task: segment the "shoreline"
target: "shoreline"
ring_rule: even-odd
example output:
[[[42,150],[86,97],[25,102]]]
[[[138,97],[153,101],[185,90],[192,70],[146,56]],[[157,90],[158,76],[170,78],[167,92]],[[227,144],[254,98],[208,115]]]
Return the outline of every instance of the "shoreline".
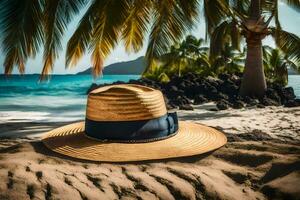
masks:
[[[281,106],[269,106],[264,108],[248,107],[239,109],[215,110],[216,106],[216,103],[210,102],[199,105],[193,105],[193,110],[184,110],[172,109],[169,111],[176,111],[180,120],[191,121],[213,127],[215,128],[231,134],[242,134],[253,131],[256,131],[268,134],[275,139],[287,139],[300,140],[300,107],[289,108]],[[82,120],[76,119],[77,120],[53,121],[47,121],[39,122],[38,120],[28,121],[28,119],[24,120],[20,119],[19,121],[11,120],[6,120],[0,121],[0,138],[9,138],[13,139],[24,138],[35,139],[39,137],[46,131],[68,124],[84,120],[84,116]]]
[[[16,122],[0,123],[0,180],[0,199],[68,199],[72,200],[105,198],[106,199],[166,199],[251,199],[298,199],[300,194],[298,184],[300,180],[300,108],[273,107],[257,108],[230,109],[219,111],[210,110],[216,106],[213,102],[200,105],[195,105],[193,111],[177,110],[180,120],[186,120],[211,126],[224,132],[228,139],[228,143],[216,151],[201,155],[189,157],[154,161],[144,161],[132,163],[115,163],[91,162],[69,158],[52,152],[45,147],[39,140],[43,132],[72,122]]]

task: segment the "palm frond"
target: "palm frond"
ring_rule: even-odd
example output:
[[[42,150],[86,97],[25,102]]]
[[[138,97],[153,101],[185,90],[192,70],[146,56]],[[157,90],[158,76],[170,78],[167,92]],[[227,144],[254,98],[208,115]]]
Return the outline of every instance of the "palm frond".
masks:
[[[142,48],[145,35],[145,34],[148,30],[148,26],[150,22],[151,18],[151,1],[149,0],[133,0],[133,2],[130,6],[129,11],[129,15],[124,24],[124,27],[122,33],[122,37],[124,41],[125,48],[127,52],[131,52],[132,51],[137,52]]]
[[[177,3],[178,5],[181,9],[185,17],[185,18],[184,22],[187,23],[188,26],[192,27],[195,23],[197,20],[199,16],[199,0],[188,0],[190,1],[182,0],[177,0]]]
[[[277,47],[283,51],[288,57],[289,59],[299,63],[300,61],[300,38],[296,35],[292,33],[286,32],[288,31],[279,30],[273,27],[270,29],[275,40]]]
[[[206,25],[206,39],[212,32],[215,27],[228,16],[228,9],[231,7],[228,5],[228,1],[214,0],[204,0],[204,13],[203,11],[204,18]]]
[[[275,19],[274,17],[275,21],[275,24],[277,29],[282,29],[281,24],[279,18],[279,13],[278,0],[274,2],[276,2],[276,4],[274,9],[275,15],[274,13]]]
[[[235,10],[239,12],[240,15],[246,16],[248,13],[248,9],[250,5],[250,0],[242,0],[244,1],[236,0],[230,0],[229,2],[230,6],[232,6]]]
[[[21,74],[25,72],[25,63],[29,57],[34,57],[38,51],[41,43],[43,42],[43,34],[41,22],[42,12],[42,3],[38,0],[26,0],[22,1],[14,0],[2,0],[0,3],[0,24],[2,48],[4,55],[5,53],[4,70],[6,74],[11,74],[15,65],[17,65],[19,70]]]
[[[68,24],[74,15],[78,13],[80,9],[84,4],[86,0],[46,0],[45,4],[44,17],[43,24],[44,22],[45,35],[44,58],[44,64],[43,69],[41,75],[41,80],[45,78],[53,69],[54,61],[58,58],[59,52],[62,48],[61,44],[61,40],[65,30]]]
[[[263,58],[264,66],[267,66],[267,69],[269,65],[269,61],[273,50],[273,48],[267,45],[264,45],[262,49],[263,54]]]
[[[231,23],[230,37],[231,39],[232,47],[240,51],[240,47],[242,39],[241,32],[238,25],[236,23],[232,22]]]
[[[104,59],[108,56],[117,43],[121,32],[122,25],[128,17],[129,3],[125,0],[109,0],[104,2],[101,0],[97,0],[99,5],[103,5],[103,7],[99,7],[96,16],[93,16],[98,20],[95,20],[95,24],[93,29],[92,38],[90,46],[92,53],[93,74],[96,76],[101,75],[102,71]]]
[[[300,11],[300,1],[298,0],[281,0],[289,6],[298,11]]]
[[[274,12],[278,6],[278,0],[274,1],[275,0],[261,0],[261,9],[263,14],[267,14],[269,13],[269,14]]]
[[[300,63],[297,63],[291,60],[288,60],[286,61],[289,67],[293,69],[299,73],[300,73]]]
[[[182,37],[187,30],[192,30],[193,26],[196,21],[196,16],[188,14],[187,15],[187,11],[183,10],[180,6],[176,0],[162,0],[154,3],[153,16],[154,20],[154,24],[152,25],[148,47],[146,53],[146,57],[148,61],[148,70],[151,65],[152,60],[159,58],[159,56],[164,54],[168,49],[171,44],[174,43]],[[185,1],[188,2],[194,2],[192,1]]]
[[[228,40],[230,36],[229,34],[232,26],[233,26],[233,22],[229,20],[226,20],[222,22],[216,27],[215,28],[211,35],[210,42],[210,53],[209,53],[211,58],[215,57],[219,55],[223,48],[225,43],[229,41]]]
[[[78,25],[75,31],[69,40],[67,44],[66,57],[66,66],[67,68],[75,66],[84,54],[88,48],[91,41],[92,35],[93,27],[97,18],[95,17],[98,11],[99,2],[95,0],[91,3],[91,4],[88,9],[83,16]],[[100,4],[103,6],[105,5]]]

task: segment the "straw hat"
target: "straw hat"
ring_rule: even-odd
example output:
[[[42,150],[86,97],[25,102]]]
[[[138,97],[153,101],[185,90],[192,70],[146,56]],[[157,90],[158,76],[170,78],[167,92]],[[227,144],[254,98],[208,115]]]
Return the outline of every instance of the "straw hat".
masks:
[[[107,86],[96,89],[89,93],[87,102],[86,115],[85,121],[71,124],[52,130],[45,135],[42,141],[49,149],[61,154],[76,158],[95,161],[121,162],[130,161],[149,160],[189,156],[200,154],[214,150],[224,145],[227,141],[226,137],[220,132],[212,128],[202,125],[190,122],[178,121],[176,113],[168,113],[167,111],[162,93],[158,90],[143,86],[131,84],[123,84]]]

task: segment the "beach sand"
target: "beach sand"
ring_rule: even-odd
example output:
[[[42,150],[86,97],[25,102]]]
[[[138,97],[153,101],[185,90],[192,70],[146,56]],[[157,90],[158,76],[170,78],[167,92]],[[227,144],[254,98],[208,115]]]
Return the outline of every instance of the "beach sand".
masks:
[[[262,109],[250,108],[241,110],[207,111],[215,106],[211,103],[195,107],[195,111],[178,111],[180,119],[193,121],[211,126],[223,131],[227,135],[229,142],[223,147],[213,152],[203,155],[167,160],[117,164],[89,162],[72,159],[67,159],[46,149],[39,140],[43,132],[66,123],[8,122],[0,125],[0,193],[0,199],[135,199],[287,199],[300,199],[300,108],[267,107]]]

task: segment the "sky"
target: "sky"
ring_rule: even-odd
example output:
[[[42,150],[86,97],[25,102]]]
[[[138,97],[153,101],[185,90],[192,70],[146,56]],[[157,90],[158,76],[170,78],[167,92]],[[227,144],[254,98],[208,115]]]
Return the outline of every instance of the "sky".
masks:
[[[279,4],[279,16],[282,26],[284,30],[288,31],[300,36],[300,13],[292,9],[283,3],[281,1]],[[54,67],[53,74],[73,74],[85,70],[91,66],[90,56],[88,55],[83,56],[78,64],[71,69],[65,69],[65,48],[63,48],[60,57],[55,61]],[[132,60],[144,55],[146,51],[147,45],[147,40],[146,38],[143,48],[137,53],[133,53],[129,54],[125,52],[121,41],[116,48],[112,52],[110,56],[104,61],[104,66],[117,62]],[[42,58],[42,48],[41,53],[37,54],[34,59],[29,59],[26,64],[25,74],[40,73],[43,65]],[[75,30],[80,19],[85,10],[84,8],[81,13],[77,16],[74,19],[69,25],[64,37],[62,41],[62,46],[66,47],[67,42]],[[192,34],[198,38],[202,37],[203,39],[205,36],[205,25],[204,21],[200,17],[198,22],[194,29],[189,31],[187,34]],[[2,52],[0,54],[0,74],[3,73],[3,68],[4,56]],[[271,38],[267,37],[262,43],[269,45],[274,46],[274,42]],[[18,70],[14,68],[13,73],[18,75]]]

